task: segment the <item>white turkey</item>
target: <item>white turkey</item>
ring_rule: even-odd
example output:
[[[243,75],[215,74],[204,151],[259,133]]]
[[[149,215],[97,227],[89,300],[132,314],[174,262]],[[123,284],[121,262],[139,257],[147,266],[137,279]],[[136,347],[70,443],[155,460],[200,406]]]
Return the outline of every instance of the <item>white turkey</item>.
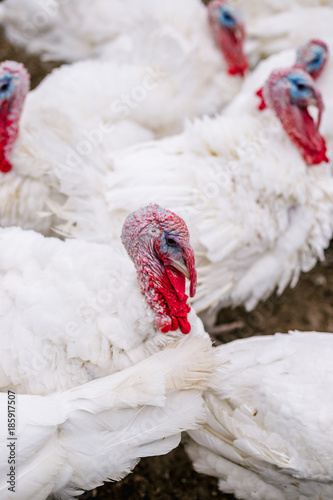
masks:
[[[195,32],[200,33],[206,17],[206,10],[203,4],[198,0],[186,0],[182,2],[183,8],[174,0],[159,6],[154,0],[142,0],[138,2],[134,0],[55,0],[50,2],[42,3],[37,0],[6,0],[1,3],[0,18],[10,42],[23,46],[30,52],[43,54],[44,58],[72,61],[99,56],[108,44],[124,33],[130,32],[139,25],[149,21],[157,26],[169,26],[178,32],[190,38]]]
[[[301,271],[309,270],[321,259],[332,235],[333,181],[327,159],[325,142],[319,131],[322,102],[321,96],[310,76],[300,69],[289,69],[273,73],[265,86],[271,109],[255,118],[245,113],[240,117],[226,117],[206,118],[187,125],[183,134],[171,138],[139,145],[110,155],[110,164],[113,170],[103,176],[103,189],[91,187],[90,196],[72,196],[65,205],[53,207],[56,213],[67,221],[61,228],[64,233],[100,241],[114,239],[120,229],[123,218],[138,205],[153,199],[182,215],[189,226],[198,264],[198,291],[193,303],[197,312],[212,308],[207,316],[211,322],[218,307],[243,304],[249,309],[271,294],[276,287],[280,293],[288,284],[295,285]],[[319,110],[318,120],[314,121],[306,108],[315,104]]]
[[[47,238],[37,233],[14,227],[0,229],[1,256],[1,328],[2,332],[0,385],[4,387],[14,385],[20,393],[46,394],[73,386],[127,367],[159,349],[190,331],[192,326],[193,334],[205,335],[200,321],[190,309],[185,291],[185,275],[191,280],[190,295],[195,295],[196,275],[193,251],[189,243],[189,236],[185,223],[175,214],[156,205],[150,205],[129,216],[123,230],[123,240],[137,269],[140,288],[131,262],[119,243],[115,242],[112,246],[72,240],[62,241],[56,238]],[[36,363],[43,365],[43,378],[35,368]],[[177,331],[174,335],[164,335],[171,330]],[[37,361],[31,355],[32,349],[36,353]],[[139,288],[147,299],[142,298]]]
[[[217,112],[235,96],[243,79],[237,75],[244,75],[247,65],[243,49],[244,41],[244,26],[236,13],[221,0],[214,0],[206,14],[205,7],[194,1],[199,10],[203,10],[202,27],[193,27],[188,38],[168,25],[149,26],[149,22],[135,23],[135,30],[123,36],[109,48],[109,62],[88,60],[84,63],[72,65],[54,72],[43,85],[43,95],[39,87],[34,104],[39,109],[43,100],[43,105],[48,107],[48,113],[59,113],[63,110],[64,114],[79,119],[80,128],[92,114],[101,122],[108,121],[112,118],[131,119],[159,135],[180,132],[185,117],[193,117]],[[175,22],[175,13],[168,22]],[[161,16],[163,7],[158,9]],[[72,1],[73,16],[75,11]],[[195,13],[188,8],[194,17]],[[168,9],[172,9],[168,2]]]
[[[106,149],[117,148],[146,139],[182,131],[184,119],[217,112],[234,97],[243,79],[237,75],[244,74],[247,65],[243,50],[244,34],[243,24],[222,0],[215,0],[208,10],[211,27],[207,26],[207,39],[205,44],[200,38],[200,30],[196,31],[199,35],[191,42],[166,29],[147,29],[145,24],[136,28],[135,32],[123,37],[110,48],[110,61],[90,60],[66,66],[52,72],[29,98],[30,112],[38,113],[43,109],[42,121],[46,112],[51,115],[63,116],[62,120],[76,121],[76,130],[82,135],[81,140],[86,140],[92,136],[92,143],[96,142],[96,133],[101,137],[98,146]],[[216,47],[209,29],[216,39]]]
[[[127,122],[131,122],[146,129],[146,137],[160,136],[180,132],[183,128],[184,119],[217,112],[236,95],[243,81],[239,74],[245,72],[246,64],[243,48],[244,29],[242,24],[233,13],[233,24],[231,28],[224,16],[231,10],[221,5],[221,0],[217,0],[210,9],[211,15],[211,30],[216,37],[219,45],[215,46],[212,35],[208,32],[206,45],[197,40],[190,42],[168,31],[137,29],[140,33],[132,34],[122,50],[125,34],[119,42],[114,44],[110,60],[88,60],[75,63],[53,71],[32,94],[33,98],[29,96],[30,109],[35,108],[38,113],[41,108],[51,114],[69,116],[70,120],[77,120],[77,131],[99,129],[118,122],[122,123],[122,142],[115,131],[102,138],[108,147],[121,147],[141,140],[140,134],[136,139]],[[109,145],[110,135],[114,138]]]
[[[190,280],[190,294],[195,294],[196,275],[193,251],[189,242],[189,234],[184,221],[173,213],[156,205],[150,205],[129,216],[123,225],[122,240],[136,268],[136,272],[123,248],[72,240],[62,241],[18,228],[3,228],[0,232],[0,247],[1,311],[0,386],[3,393],[9,390],[17,393],[18,423],[17,485],[20,499],[46,498],[51,491],[63,499],[71,488],[92,488],[109,478],[119,479],[129,473],[141,456],[165,453],[178,444],[181,430],[196,425],[201,414],[200,391],[207,385],[214,366],[214,354],[201,322],[190,309],[185,291],[185,274]],[[5,475],[1,475],[1,499],[9,496]],[[1,421],[1,442],[7,441],[7,426]],[[2,471],[8,466],[7,461],[1,460]],[[1,394],[1,403],[6,402],[7,394]],[[1,447],[1,458],[9,451]]]
[[[333,61],[330,55],[333,48],[333,37],[323,40],[317,38],[309,40],[308,42],[298,47],[297,52],[293,49],[282,50],[280,53],[272,55],[258,64],[257,68],[247,78],[240,92],[224,110],[224,115],[236,116],[241,113],[249,113],[255,117],[259,116],[258,107],[260,111],[266,108],[263,96],[263,86],[273,69],[292,67],[301,68],[308,72],[316,81],[316,85],[322,94],[325,105],[325,111],[322,116],[321,127],[322,133],[329,147],[333,148],[333,95],[331,83],[331,76],[333,72]],[[270,114],[270,110],[264,112]]]
[[[247,61],[243,49],[245,33],[243,23],[236,11],[223,0],[213,0],[208,9],[198,0],[185,0],[181,4],[175,0],[160,5],[153,0],[128,0],[96,1],[78,0],[69,2],[62,0],[54,0],[50,6],[36,1],[14,0],[7,0],[0,5],[0,18],[11,41],[22,45],[32,52],[42,52],[49,58],[71,61],[101,56],[109,61],[128,62],[146,66],[157,66],[170,77],[169,92],[177,91],[192,93],[194,99],[200,98],[204,100],[207,87],[206,102],[213,98],[209,94],[214,83],[223,95],[218,98],[224,103],[236,93],[242,78],[226,75],[227,70],[232,75],[244,75],[247,68]],[[44,17],[45,22],[37,22]]]
[[[0,170],[7,175],[1,175],[1,225],[18,224],[47,234],[55,221],[51,219],[40,219],[36,215],[47,211],[45,200],[65,201],[67,194],[61,192],[62,175],[65,171],[67,180],[71,173],[73,192],[84,192],[91,183],[90,176],[106,165],[106,151],[182,129],[184,118],[217,111],[234,96],[241,81],[240,77],[228,75],[219,50],[209,38],[208,47],[201,46],[201,41],[180,51],[177,39],[174,45],[168,33],[160,35],[161,48],[156,52],[164,55],[163,46],[169,46],[169,57],[162,61],[158,59],[158,67],[154,66],[154,59],[145,65],[108,63],[96,61],[87,61],[61,68],[48,76],[42,84],[25,98],[28,91],[28,75],[19,63],[7,61],[0,65],[0,112],[1,116],[0,143]],[[231,73],[237,73],[237,63],[242,73],[246,63],[242,54],[243,28],[234,16],[228,15],[228,8],[219,0],[211,6],[212,25],[215,35],[224,42]],[[201,70],[203,66],[209,70],[208,74]]]
[[[333,59],[329,55],[333,49],[333,38],[331,37],[325,41],[314,39],[298,48],[295,67],[304,68],[316,81],[316,85],[322,94],[325,105],[325,112],[322,117],[321,130],[331,150],[333,146],[333,94],[332,90],[331,79],[333,72]],[[273,67],[273,62],[276,68],[282,63],[282,53],[286,54],[291,51],[282,51],[280,60],[272,56],[258,66],[258,70],[254,71],[248,81],[244,86],[243,104],[244,103],[245,92],[249,97],[248,104],[243,106],[243,110],[251,106],[253,111],[253,99],[249,96],[250,86],[254,84],[256,78],[260,76],[261,82],[265,82],[265,78],[269,73],[269,69]],[[241,94],[234,99],[227,111],[234,113],[238,111],[235,106],[239,106],[243,89]],[[263,109],[265,105],[263,100],[259,105],[259,109]],[[260,90],[256,93],[261,95]]]
[[[232,493],[240,500],[327,500],[333,498],[333,401],[331,395],[333,380],[332,358],[333,338],[332,333],[302,332],[292,332],[288,334],[281,334],[237,340],[216,348],[221,363],[227,360],[227,364],[215,370],[213,380],[216,388],[204,391],[206,407],[206,423],[198,430],[190,431],[191,440],[187,449],[197,471],[219,478],[219,487],[225,493]]]

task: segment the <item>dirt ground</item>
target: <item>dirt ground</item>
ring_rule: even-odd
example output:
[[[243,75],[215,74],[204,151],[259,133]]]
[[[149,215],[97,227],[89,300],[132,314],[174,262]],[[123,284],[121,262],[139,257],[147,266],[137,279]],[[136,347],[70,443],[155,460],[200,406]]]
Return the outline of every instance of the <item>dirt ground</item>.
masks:
[[[266,302],[261,304],[251,313],[247,313],[241,308],[221,312],[219,319],[222,323],[241,319],[244,323],[244,327],[223,337],[223,341],[227,342],[236,338],[262,334],[271,334],[277,332],[285,332],[291,329],[326,331],[333,331],[333,309],[331,303],[333,291],[333,246],[326,251],[326,261],[320,264],[311,272],[301,277],[297,286],[293,290],[289,289],[279,298],[273,297]],[[212,498],[218,500],[234,500],[233,496],[224,494],[218,490],[216,479],[195,473],[181,446],[165,456],[143,459],[130,475],[119,483],[109,484],[83,495],[81,499],[116,500],[140,499],[149,500],[207,500]],[[21,50],[15,49],[5,42],[3,35],[0,32],[0,60],[11,59],[23,62],[31,74],[32,87],[36,86],[42,78],[58,64],[41,62],[35,57],[29,57]]]

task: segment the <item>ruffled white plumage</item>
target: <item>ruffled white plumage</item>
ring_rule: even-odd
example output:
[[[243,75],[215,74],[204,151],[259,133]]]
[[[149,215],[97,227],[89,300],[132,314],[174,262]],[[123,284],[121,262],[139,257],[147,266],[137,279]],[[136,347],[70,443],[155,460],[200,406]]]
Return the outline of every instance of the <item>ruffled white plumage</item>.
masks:
[[[103,190],[93,188],[89,203],[82,197],[74,197],[62,208],[57,208],[69,222],[63,227],[80,237],[109,241],[115,238],[124,217],[136,207],[153,200],[176,211],[185,219],[191,233],[191,241],[196,254],[198,273],[198,289],[193,304],[199,312],[213,305],[215,311],[221,306],[244,304],[250,309],[267,296],[277,287],[280,292],[290,283],[296,284],[300,271],[308,271],[323,254],[332,233],[332,196],[333,182],[328,165],[307,167],[298,150],[290,141],[271,111],[267,111],[259,120],[245,114],[241,119],[230,117],[206,118],[187,125],[184,133],[176,137],[140,145],[110,155],[111,172],[103,176]],[[77,224],[78,214],[84,214],[84,218]]]
[[[204,397],[206,404],[206,424],[199,430],[188,432],[193,439],[187,448],[197,471],[219,477],[219,487],[226,493],[231,492],[239,499],[296,500],[330,498],[332,494],[332,401],[328,395],[333,375],[331,356],[333,339],[331,334],[293,332],[288,335],[258,337],[232,342],[218,348],[220,362],[229,361],[214,373],[213,381],[218,389],[206,391]]]
[[[5,411],[1,412],[1,466],[3,479],[0,485],[1,496],[5,499],[12,499],[12,491],[8,490],[7,476],[9,449],[6,445],[11,443],[15,470],[13,483],[16,499],[45,499],[52,492],[57,498],[66,499],[72,498],[84,490],[92,489],[107,480],[119,480],[126,476],[142,457],[167,453],[179,443],[182,430],[196,427],[203,418],[201,390],[207,385],[212,359],[209,340],[201,338],[185,338],[131,367],[121,371],[63,391],[43,396],[30,395],[18,393],[9,399],[6,393],[0,393],[1,406],[6,407],[8,403],[16,416],[17,427],[10,426],[12,434],[7,438],[7,417]]]
[[[81,1],[76,2],[64,0],[56,0],[51,2],[41,3],[36,0],[29,1],[19,0],[8,0],[1,5],[0,15],[1,21],[6,28],[6,34],[12,43],[25,46],[31,53],[41,53],[47,59],[64,60],[73,61],[94,56],[105,42],[109,42],[125,29],[130,28],[135,20],[135,11],[132,18],[127,5],[120,1],[113,0],[111,4],[106,0]]]

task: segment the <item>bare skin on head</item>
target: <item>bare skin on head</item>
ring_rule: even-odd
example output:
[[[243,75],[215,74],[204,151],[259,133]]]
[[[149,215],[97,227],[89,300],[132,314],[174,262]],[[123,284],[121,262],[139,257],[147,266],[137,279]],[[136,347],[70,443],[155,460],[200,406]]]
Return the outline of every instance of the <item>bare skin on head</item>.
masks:
[[[12,149],[18,134],[19,128],[19,122],[25,98],[29,90],[30,84],[30,76],[22,64],[14,61],[6,61],[0,64],[0,171],[6,173],[10,171],[12,167],[9,159],[9,155]]]
[[[235,9],[227,4],[226,0],[212,0],[208,6],[208,18],[216,44],[220,49],[226,61],[229,75],[236,75],[245,76],[248,69],[248,62],[244,52],[245,30],[244,25]]]
[[[296,61],[293,68],[297,68],[302,69],[308,73],[315,81],[320,76],[326,66],[329,55],[329,50],[327,44],[321,40],[317,39],[313,39],[298,48],[296,55]],[[261,99],[258,107],[259,111],[265,109],[267,106],[264,99],[263,92],[263,87],[256,92],[256,95]]]
[[[141,290],[148,303],[156,313],[155,324],[157,329],[165,333],[179,329],[185,334],[190,333],[191,327],[187,317],[190,307],[187,301],[188,297],[185,292],[185,278],[190,279],[190,297],[195,296],[197,278],[196,274],[194,253],[190,245],[189,234],[186,224],[182,219],[172,212],[162,208],[156,204],[152,204],[129,215],[124,222],[121,239],[130,257],[135,265]]]

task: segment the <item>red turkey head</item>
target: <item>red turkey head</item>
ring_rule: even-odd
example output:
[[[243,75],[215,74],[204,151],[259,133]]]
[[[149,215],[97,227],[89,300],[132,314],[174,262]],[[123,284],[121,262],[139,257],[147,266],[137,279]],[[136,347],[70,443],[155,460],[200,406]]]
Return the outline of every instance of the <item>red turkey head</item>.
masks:
[[[191,329],[187,316],[190,309],[185,292],[185,276],[190,280],[190,294],[192,298],[195,294],[197,281],[193,249],[190,245],[188,229],[184,221],[171,211],[162,208],[156,204],[152,204],[131,214],[127,217],[123,226],[121,238],[126,249],[136,268],[141,290],[145,296],[148,303],[157,314],[155,321],[156,327],[164,333],[180,328],[183,333],[189,333]]]
[[[228,5],[225,0],[212,0],[208,5],[208,16],[214,39],[216,43],[222,52],[228,67],[228,73],[232,75],[239,75],[244,76],[248,68],[248,63],[244,51],[245,30],[243,22],[239,18],[234,8]]]
[[[304,70],[311,75],[312,79],[317,79],[325,68],[329,55],[329,51],[328,47],[326,43],[322,41],[317,39],[313,39],[305,44],[298,48],[296,58],[295,68],[299,68]]]
[[[318,78],[324,69],[326,65],[329,55],[329,51],[328,47],[326,43],[322,41],[317,39],[313,39],[308,42],[302,46],[297,50],[296,61],[295,65],[292,67],[302,69],[311,75],[313,79]],[[267,107],[263,96],[263,87],[256,92],[256,95],[262,100],[258,106],[258,110],[262,110]]]
[[[324,139],[319,132],[319,128],[323,107],[322,97],[313,80],[308,73],[300,69],[292,68],[273,71],[264,86],[264,98],[267,106],[271,108],[279,119],[284,129],[292,141],[296,144],[302,155],[305,161],[309,165],[314,165],[329,161],[326,155],[326,144]],[[315,105],[318,109],[318,118],[316,123],[308,111],[309,105]]]
[[[30,78],[26,70],[22,64],[12,61],[5,61],[0,64],[0,171],[4,173],[9,172],[12,167],[8,157],[18,134],[19,126],[19,121],[26,95],[29,90]]]

